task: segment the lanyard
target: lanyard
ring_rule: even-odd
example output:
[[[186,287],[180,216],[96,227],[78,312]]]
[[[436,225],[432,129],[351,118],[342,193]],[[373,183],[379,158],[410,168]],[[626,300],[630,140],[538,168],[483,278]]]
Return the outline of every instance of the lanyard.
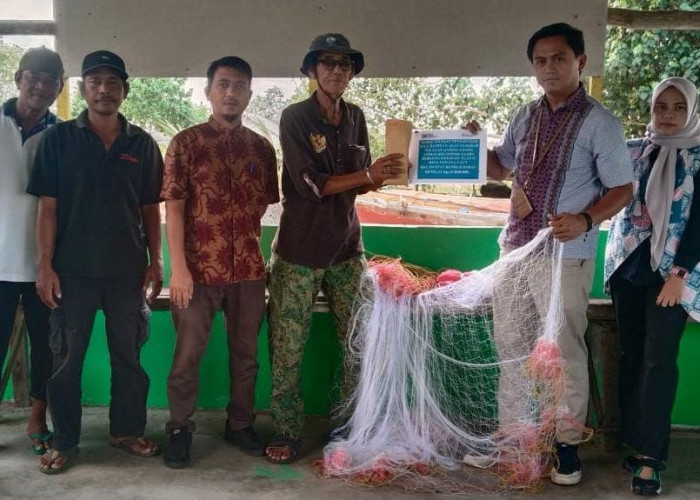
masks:
[[[574,110],[572,107],[564,120],[557,129],[553,137],[549,140],[540,156],[537,155],[539,144],[539,135],[540,131],[543,106],[539,106],[536,129],[535,142],[533,149],[532,162],[532,167],[528,175],[523,184],[523,187],[527,187],[528,182],[532,177],[536,170],[548,153],[554,143],[568,123],[573,114]]]

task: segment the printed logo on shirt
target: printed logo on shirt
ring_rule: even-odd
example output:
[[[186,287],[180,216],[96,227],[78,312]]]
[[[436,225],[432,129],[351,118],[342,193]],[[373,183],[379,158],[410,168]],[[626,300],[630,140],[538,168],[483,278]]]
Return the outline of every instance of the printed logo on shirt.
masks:
[[[326,137],[322,134],[318,134],[311,132],[310,135],[310,142],[315,152],[319,154],[323,152],[326,148]]]
[[[120,159],[123,160],[127,161],[131,163],[137,164],[139,163],[139,159],[127,153],[123,153],[120,155]]]

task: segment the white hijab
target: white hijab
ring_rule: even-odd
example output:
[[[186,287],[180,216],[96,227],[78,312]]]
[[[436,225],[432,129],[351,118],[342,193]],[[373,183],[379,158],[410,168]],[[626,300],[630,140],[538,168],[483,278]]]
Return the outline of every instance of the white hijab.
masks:
[[[664,250],[669,223],[675,185],[676,162],[679,150],[686,149],[700,145],[700,122],[698,118],[698,91],[695,85],[687,79],[679,77],[672,77],[664,80],[658,84],[654,90],[652,98],[652,112],[660,94],[669,87],[674,87],[683,94],[687,107],[687,118],[684,127],[674,135],[663,135],[657,132],[651,122],[647,127],[647,136],[652,144],[645,151],[643,157],[652,151],[655,145],[660,147],[659,153],[652,167],[646,192],[645,201],[652,223],[651,250],[651,266],[654,271],[658,269]]]

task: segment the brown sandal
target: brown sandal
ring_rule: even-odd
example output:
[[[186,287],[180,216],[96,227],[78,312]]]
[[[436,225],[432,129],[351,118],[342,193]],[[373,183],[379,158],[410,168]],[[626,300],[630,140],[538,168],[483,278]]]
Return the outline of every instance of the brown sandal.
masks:
[[[144,458],[151,457],[157,454],[159,451],[158,445],[154,441],[141,436],[135,437],[127,437],[117,438],[110,436],[110,446],[123,450],[135,456]]]
[[[265,452],[265,457],[268,462],[278,464],[288,464],[296,460],[301,450],[301,440],[292,438],[286,435],[276,435],[267,446]],[[281,450],[288,450],[289,454],[286,459],[275,459],[270,455],[269,451],[274,449]]]
[[[41,457],[39,461],[39,471],[44,474],[53,475],[61,473],[68,469],[73,464],[73,460],[77,455],[79,450],[77,446],[65,451],[51,450]]]

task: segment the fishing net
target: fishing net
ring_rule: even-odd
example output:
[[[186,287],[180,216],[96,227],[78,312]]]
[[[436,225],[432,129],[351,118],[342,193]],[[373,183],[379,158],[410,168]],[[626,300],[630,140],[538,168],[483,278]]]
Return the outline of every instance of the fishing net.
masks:
[[[560,246],[546,229],[526,246],[505,255],[485,269],[467,273],[452,270],[437,274],[404,264],[398,259],[373,259],[364,277],[349,340],[349,363],[355,363],[359,376],[356,392],[346,408],[349,415],[345,438],[330,442],[317,466],[319,474],[374,486],[390,484],[414,491],[477,493],[501,491],[512,488],[535,488],[552,463],[548,463],[555,436],[555,419],[566,418],[559,406],[566,371],[556,339],[563,317],[560,289]]]

